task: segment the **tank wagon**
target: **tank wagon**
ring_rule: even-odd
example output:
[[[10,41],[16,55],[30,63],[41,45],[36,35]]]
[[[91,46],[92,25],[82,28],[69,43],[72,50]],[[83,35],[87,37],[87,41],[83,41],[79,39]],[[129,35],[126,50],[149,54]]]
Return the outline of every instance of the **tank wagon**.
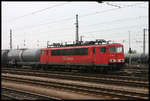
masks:
[[[107,44],[97,43],[99,44],[90,44],[78,45],[53,47],[38,49],[26,49],[20,50],[22,49],[16,50],[10,50],[8,53],[8,64],[11,65],[13,64],[18,65],[29,65],[39,67],[45,67],[49,68],[53,66],[58,66],[58,65],[62,67],[62,66],[72,68],[80,69],[81,67],[87,69],[103,70],[120,68],[125,62],[124,59],[124,52],[123,45],[118,43],[109,44],[105,43]]]
[[[16,62],[20,62],[21,58],[21,54],[22,50],[10,50],[8,53],[8,60],[9,64],[16,64]]]
[[[129,57],[131,57],[131,63],[145,64],[148,64],[149,62],[149,55],[147,54],[143,55],[145,54],[125,54],[125,62],[128,63],[129,63]]]
[[[41,49],[26,49],[28,50],[23,50],[21,56],[21,61],[17,63],[20,65],[34,65],[35,63],[35,65],[40,63],[40,61]]]
[[[24,65],[22,64],[29,65],[30,65],[30,61],[31,63],[35,62],[40,61],[40,57],[41,49],[21,49],[17,50],[19,49],[13,49],[15,50],[10,50],[7,55],[8,62],[7,60],[8,64],[12,65],[13,64],[17,65],[18,64]],[[28,62],[27,64],[25,63]]]
[[[1,53],[1,60],[2,66],[3,66],[7,65],[8,59],[8,54],[9,50],[2,50]]]

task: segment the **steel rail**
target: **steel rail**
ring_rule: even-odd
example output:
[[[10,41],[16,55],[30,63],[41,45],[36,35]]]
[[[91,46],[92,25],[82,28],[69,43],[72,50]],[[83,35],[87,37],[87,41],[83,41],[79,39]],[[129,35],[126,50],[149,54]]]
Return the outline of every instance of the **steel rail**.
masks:
[[[137,81],[132,80],[128,80],[112,78],[100,77],[98,78],[94,77],[78,76],[68,75],[56,74],[42,73],[27,71],[29,72],[20,71],[22,72],[18,71],[9,71],[9,73],[23,75],[28,75],[42,77],[48,77],[53,78],[66,79],[71,80],[82,81],[95,82],[108,84],[112,84],[126,86],[130,86],[148,88],[149,86],[148,82],[139,81],[135,80]],[[5,72],[6,71],[2,72],[5,73]]]
[[[26,91],[16,89],[12,88],[10,88],[2,87],[2,95],[3,95],[12,99],[23,100],[40,100],[38,99],[45,100],[62,100],[58,98],[57,98],[44,95],[38,94],[39,93],[34,93]],[[16,93],[15,96],[14,95],[13,97],[14,93]],[[18,95],[20,96],[17,96]],[[20,97],[21,96],[23,97]]]
[[[65,75],[63,74],[70,76],[83,76],[88,77],[86,76],[90,77],[103,78],[101,77],[106,78],[118,79],[127,80],[133,80],[137,81],[135,80],[139,81],[143,81],[143,82],[148,80],[148,78],[135,77],[127,76],[112,75],[108,74],[93,74],[87,73],[89,74],[85,73],[74,73],[70,72],[72,73],[68,72],[62,72],[58,71],[60,72],[53,71],[49,71],[37,70],[27,69],[23,69],[9,68],[4,68],[3,67],[2,72],[8,70],[8,72],[14,71],[18,71],[25,72],[23,71],[30,72],[35,72],[33,73],[38,72],[36,73],[40,72],[38,73],[53,74],[51,73],[55,74],[59,74],[60,76],[60,74]]]
[[[6,80],[18,82],[28,83],[41,85],[43,86],[47,86],[59,88],[74,90],[76,91],[92,93],[93,95],[93,93],[97,95],[98,94],[104,95],[106,96],[110,96],[114,98],[117,98],[115,97],[122,99],[149,99],[147,98],[148,94],[140,93],[132,92],[117,90],[112,89],[108,88],[96,87],[85,86],[76,84],[76,85],[62,83],[54,82],[48,82],[48,81],[46,82],[35,80],[22,79],[22,78],[20,79],[12,77],[3,77],[2,75],[2,80]]]

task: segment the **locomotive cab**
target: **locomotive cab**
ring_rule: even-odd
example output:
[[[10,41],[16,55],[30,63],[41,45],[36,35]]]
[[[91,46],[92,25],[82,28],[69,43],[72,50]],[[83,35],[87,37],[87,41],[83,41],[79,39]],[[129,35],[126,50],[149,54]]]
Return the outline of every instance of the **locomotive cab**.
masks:
[[[122,66],[125,62],[124,57],[124,52],[123,45],[119,44],[112,44],[108,46],[108,51],[109,49],[108,54],[109,54],[108,57],[109,55],[108,61],[110,62],[107,62],[111,65],[116,65],[121,64]]]

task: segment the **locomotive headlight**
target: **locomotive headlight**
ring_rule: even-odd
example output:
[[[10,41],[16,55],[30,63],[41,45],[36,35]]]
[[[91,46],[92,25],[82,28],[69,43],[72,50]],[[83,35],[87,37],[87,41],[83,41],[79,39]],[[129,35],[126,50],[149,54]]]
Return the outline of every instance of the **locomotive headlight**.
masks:
[[[125,62],[124,58],[123,60],[122,58],[122,62]]]
[[[124,59],[118,59],[118,62],[124,62]]]
[[[116,59],[110,59],[109,62],[116,62]]]

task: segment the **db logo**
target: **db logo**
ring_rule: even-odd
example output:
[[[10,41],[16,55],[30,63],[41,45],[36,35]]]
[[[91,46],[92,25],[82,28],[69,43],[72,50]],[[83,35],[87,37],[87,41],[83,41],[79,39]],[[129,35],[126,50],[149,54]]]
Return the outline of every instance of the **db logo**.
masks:
[[[73,60],[73,58],[71,57],[62,57],[64,61],[65,60]]]

